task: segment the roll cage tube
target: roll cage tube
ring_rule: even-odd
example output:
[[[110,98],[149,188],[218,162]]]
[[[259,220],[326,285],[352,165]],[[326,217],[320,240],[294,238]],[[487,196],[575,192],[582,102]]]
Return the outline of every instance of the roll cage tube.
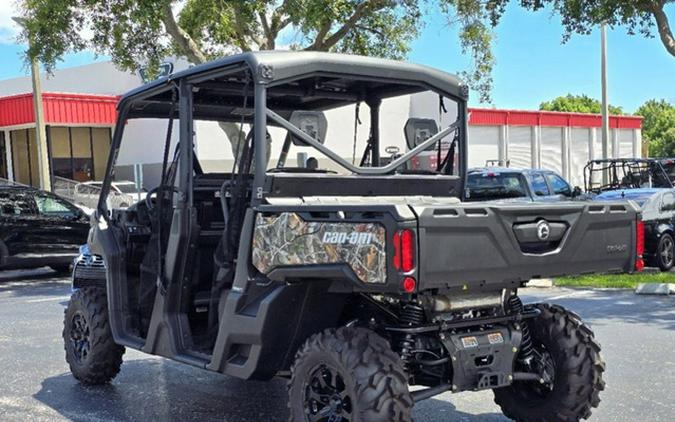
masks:
[[[254,124],[254,143],[255,165],[255,177],[254,175],[252,198],[256,204],[263,200],[265,178],[267,166],[267,144],[266,140],[267,128],[267,119],[265,111],[267,110],[266,94],[266,86],[257,82],[254,88],[254,105],[255,109]]]
[[[346,169],[360,175],[383,175],[391,172],[411,158],[418,155],[427,148],[461,127],[462,119],[459,118],[445,129],[421,143],[384,167],[362,167],[353,165],[325,146],[270,109],[266,109],[267,116],[272,120],[321,152]],[[256,114],[256,126],[257,124],[258,114]],[[258,168],[256,168],[256,178],[258,174]],[[256,141],[256,148],[258,147],[257,140]]]
[[[101,216],[105,221],[109,221],[109,218],[106,200],[110,190],[114,171],[114,167],[119,151],[124,129],[125,121],[128,115],[128,105],[120,109],[111,144],[111,149],[106,166],[105,176],[101,186],[101,190],[94,217],[98,222]]]

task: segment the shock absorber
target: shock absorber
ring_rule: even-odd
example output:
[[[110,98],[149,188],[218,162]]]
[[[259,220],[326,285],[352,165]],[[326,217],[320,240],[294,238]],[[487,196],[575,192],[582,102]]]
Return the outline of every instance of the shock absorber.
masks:
[[[423,323],[425,318],[424,309],[414,302],[410,302],[403,305],[401,312],[400,319],[403,325],[412,326]],[[413,357],[411,352],[414,350],[415,340],[411,334],[406,334],[399,343],[399,346],[401,358],[407,370]]]
[[[416,303],[412,302],[404,304],[402,309],[400,319],[403,324],[411,326],[420,324],[424,322],[424,309]]]
[[[522,363],[529,364],[530,361],[533,355],[533,349],[531,336],[529,330],[529,321],[522,321],[521,324],[522,340],[518,360]],[[508,307],[511,313],[516,314],[522,313],[524,309],[523,303],[519,297],[514,294],[508,298]]]

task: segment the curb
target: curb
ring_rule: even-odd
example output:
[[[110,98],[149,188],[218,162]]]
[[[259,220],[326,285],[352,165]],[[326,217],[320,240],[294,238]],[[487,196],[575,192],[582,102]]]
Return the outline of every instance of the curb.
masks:
[[[553,286],[553,279],[545,278],[541,279],[535,279],[531,280],[526,283],[526,287],[548,288],[554,287]]]
[[[675,284],[671,283],[640,283],[635,290],[635,294],[642,295],[666,295],[675,294]]]

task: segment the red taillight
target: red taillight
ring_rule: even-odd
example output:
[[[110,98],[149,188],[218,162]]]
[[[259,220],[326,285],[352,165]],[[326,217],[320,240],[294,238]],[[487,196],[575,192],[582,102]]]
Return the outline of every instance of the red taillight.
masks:
[[[636,228],[636,254],[635,271],[641,271],[644,269],[645,265],[643,258],[644,251],[645,247],[645,240],[644,238],[645,234],[644,221],[637,221]]]
[[[404,278],[402,285],[403,289],[406,293],[412,293],[415,291],[416,287],[416,280],[412,277],[409,276]]]
[[[406,272],[412,271],[415,267],[415,239],[414,232],[409,229],[405,229],[396,232],[393,237],[394,250],[393,263],[394,268],[399,271]]]
[[[412,230],[406,229],[401,232],[401,268],[404,272],[408,272],[413,270],[415,266],[415,243],[414,234]]]
[[[397,231],[394,235],[393,238],[394,253],[393,260],[393,265],[396,270],[401,270],[401,233]]]

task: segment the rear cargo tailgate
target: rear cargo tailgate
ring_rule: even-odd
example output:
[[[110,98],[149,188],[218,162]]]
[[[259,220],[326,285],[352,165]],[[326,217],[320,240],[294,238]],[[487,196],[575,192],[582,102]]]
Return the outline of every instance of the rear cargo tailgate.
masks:
[[[477,203],[452,206],[412,206],[419,219],[419,280],[421,289],[480,283],[498,283],[524,281],[532,278],[600,272],[625,272],[634,269],[636,257],[636,227],[639,211],[638,206],[631,202],[602,203],[578,202],[520,204]]]

